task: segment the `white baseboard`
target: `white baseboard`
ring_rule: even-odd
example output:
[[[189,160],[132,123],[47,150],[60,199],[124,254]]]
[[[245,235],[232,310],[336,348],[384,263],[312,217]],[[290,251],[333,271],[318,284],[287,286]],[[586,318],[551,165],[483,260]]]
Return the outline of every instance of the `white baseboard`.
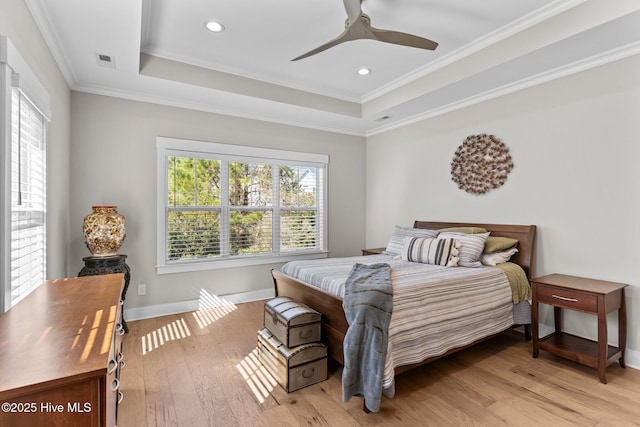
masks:
[[[162,316],[183,313],[197,310],[203,308],[203,298],[199,299],[149,306],[124,309],[124,316],[125,320],[132,321]],[[222,296],[212,296],[205,293],[206,301],[204,305],[210,307],[216,304],[223,303],[228,303],[235,304],[273,298],[274,296],[274,288],[270,288],[260,290],[235,294],[231,294]]]
[[[625,352],[625,365],[628,367],[635,369],[640,370],[640,351],[627,349]]]

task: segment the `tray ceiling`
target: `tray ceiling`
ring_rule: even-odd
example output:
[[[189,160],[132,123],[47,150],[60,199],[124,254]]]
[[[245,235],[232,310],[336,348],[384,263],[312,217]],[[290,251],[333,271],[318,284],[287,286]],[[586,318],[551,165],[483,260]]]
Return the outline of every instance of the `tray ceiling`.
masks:
[[[332,39],[344,30],[346,14],[342,0],[276,0],[265,2],[250,0],[188,0],[115,0],[107,2],[95,0],[26,0],[71,89],[81,91],[364,136],[370,135],[593,67],[640,52],[640,1],[531,0],[489,0],[477,3],[466,0],[365,0],[361,6],[375,27],[415,34],[439,42],[437,50],[431,51],[367,40],[347,42],[295,63],[291,59]],[[213,33],[204,28],[208,20],[216,20],[226,26],[223,32]],[[364,66],[372,71],[368,76],[359,76],[356,71]]]

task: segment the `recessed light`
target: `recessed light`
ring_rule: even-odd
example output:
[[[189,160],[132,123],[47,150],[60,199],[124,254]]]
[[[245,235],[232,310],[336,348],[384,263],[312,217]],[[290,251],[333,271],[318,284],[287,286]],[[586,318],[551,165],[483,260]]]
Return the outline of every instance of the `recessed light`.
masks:
[[[365,76],[371,73],[371,70],[363,67],[363,68],[358,69],[357,74],[361,76]]]
[[[207,29],[213,32],[221,32],[225,30],[225,29],[224,25],[218,22],[214,21],[210,21],[205,24],[205,25]]]

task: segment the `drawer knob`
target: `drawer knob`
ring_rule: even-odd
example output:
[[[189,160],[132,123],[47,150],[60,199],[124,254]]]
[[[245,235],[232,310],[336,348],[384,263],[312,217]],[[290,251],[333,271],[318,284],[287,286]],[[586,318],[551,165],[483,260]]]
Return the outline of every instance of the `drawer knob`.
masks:
[[[552,295],[553,298],[559,299],[565,301],[574,302],[578,302],[578,299],[565,297],[560,296],[556,295]]]
[[[301,374],[303,378],[308,379],[312,377],[314,373],[315,369],[316,368],[311,368],[309,374],[307,374],[307,370],[305,369],[304,368]]]
[[[115,328],[118,335],[124,335],[125,331],[123,325],[121,323],[117,323]]]

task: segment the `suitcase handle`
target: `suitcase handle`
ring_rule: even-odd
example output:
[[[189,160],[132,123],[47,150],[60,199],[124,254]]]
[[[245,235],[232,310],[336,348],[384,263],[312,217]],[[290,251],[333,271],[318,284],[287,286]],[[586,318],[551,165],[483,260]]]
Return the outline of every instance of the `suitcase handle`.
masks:
[[[305,369],[304,368],[301,374],[303,378],[307,379],[311,378],[314,374],[315,368],[312,367],[311,370],[310,374],[307,375],[306,372],[308,371]]]
[[[299,333],[299,337],[303,339],[308,339],[312,337],[313,332],[311,329],[307,329],[305,330],[300,330]]]

